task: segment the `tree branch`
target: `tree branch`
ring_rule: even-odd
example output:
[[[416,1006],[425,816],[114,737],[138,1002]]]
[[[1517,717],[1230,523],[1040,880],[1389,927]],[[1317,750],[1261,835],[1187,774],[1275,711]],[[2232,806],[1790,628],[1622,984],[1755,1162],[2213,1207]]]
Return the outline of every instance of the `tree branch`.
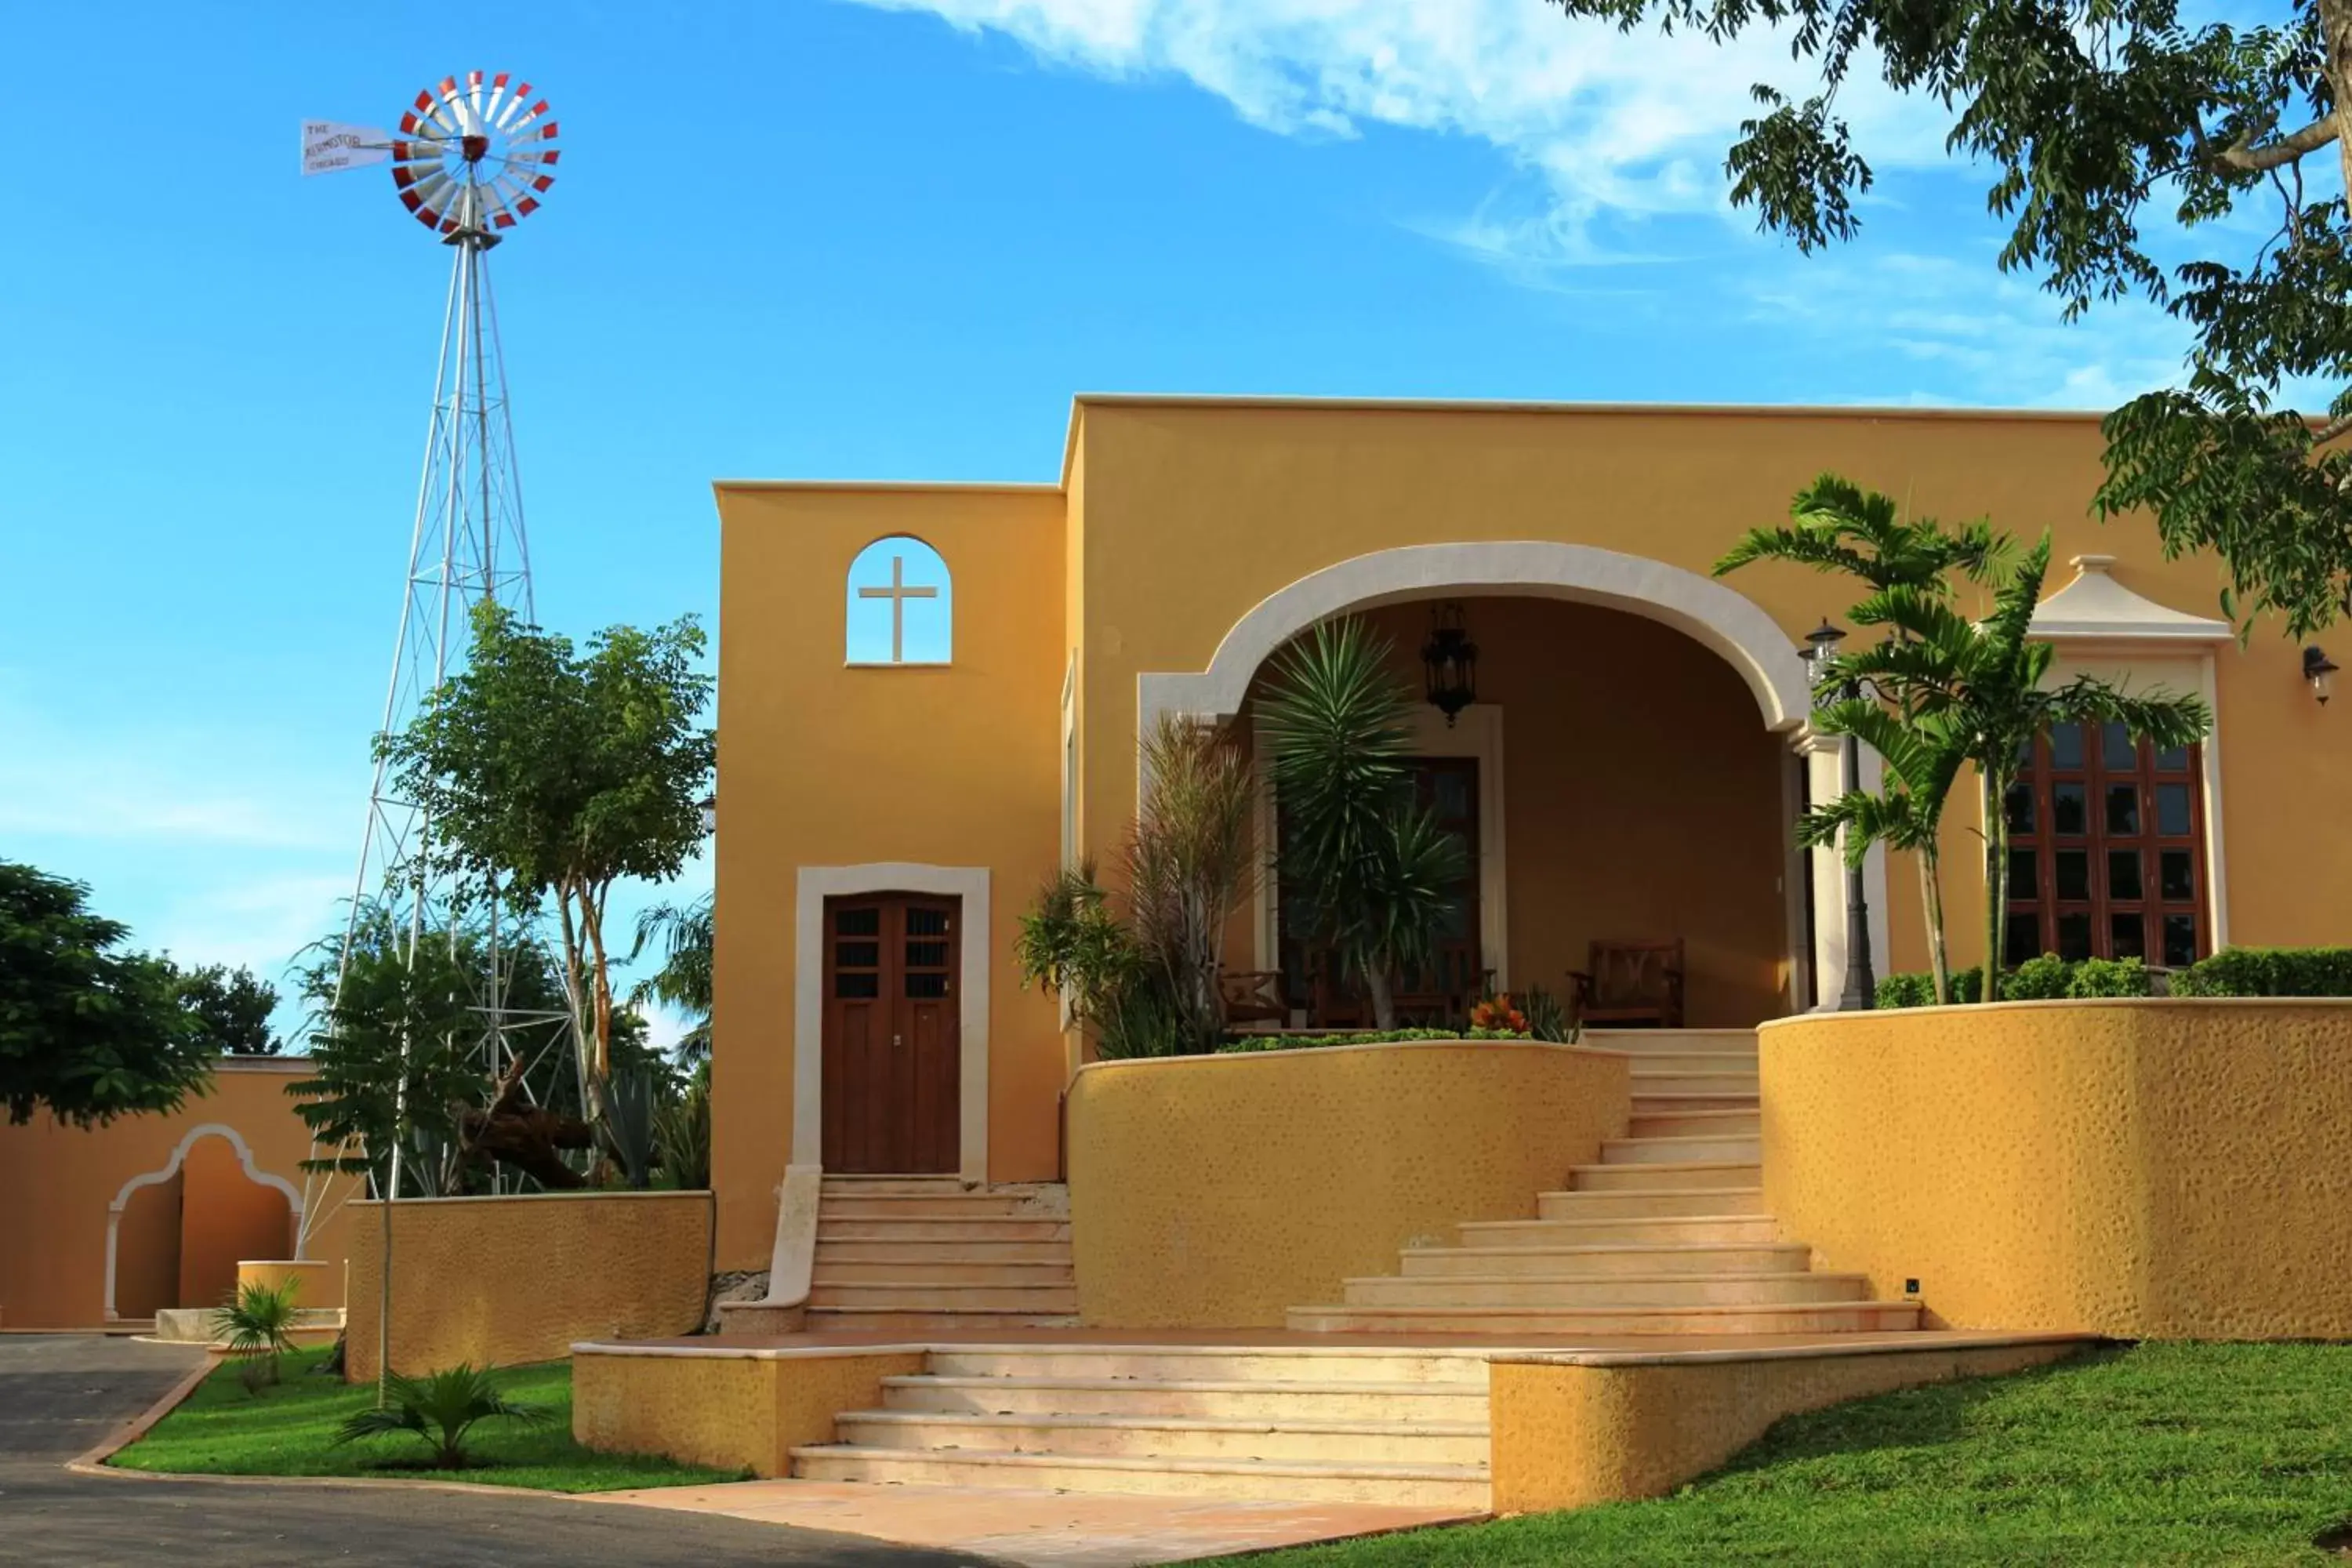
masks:
[[[2255,173],[2265,172],[2296,161],[2306,154],[2336,140],[2339,132],[2336,116],[2330,115],[2315,121],[2290,134],[2259,146],[2251,144],[2248,137],[2213,155],[2218,162],[2232,168]]]

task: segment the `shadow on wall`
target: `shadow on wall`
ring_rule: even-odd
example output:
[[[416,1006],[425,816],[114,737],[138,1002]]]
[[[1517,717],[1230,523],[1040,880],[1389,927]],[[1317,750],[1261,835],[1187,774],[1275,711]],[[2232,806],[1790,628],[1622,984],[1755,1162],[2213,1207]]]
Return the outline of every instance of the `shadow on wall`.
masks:
[[[224,1136],[209,1133],[189,1144],[177,1170],[166,1180],[135,1189],[122,1209],[116,1234],[114,1311],[119,1320],[151,1319],[158,1310],[219,1306],[234,1293],[239,1260],[285,1258],[294,1244],[294,1215],[284,1192],[247,1176],[234,1145]]]

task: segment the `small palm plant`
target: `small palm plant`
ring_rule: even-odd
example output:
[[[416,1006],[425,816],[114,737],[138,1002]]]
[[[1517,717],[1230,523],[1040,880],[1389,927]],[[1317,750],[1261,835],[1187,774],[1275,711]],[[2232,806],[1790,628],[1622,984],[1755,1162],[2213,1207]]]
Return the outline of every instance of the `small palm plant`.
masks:
[[[296,1320],[295,1300],[299,1281],[290,1279],[275,1285],[252,1280],[240,1284],[232,1301],[214,1310],[208,1321],[214,1339],[224,1342],[230,1356],[245,1363],[240,1376],[249,1393],[257,1393],[261,1385],[279,1383],[281,1357],[295,1348],[290,1333]]]
[[[549,1414],[539,1406],[507,1401],[486,1371],[463,1363],[416,1380],[394,1374],[388,1378],[389,1404],[354,1413],[341,1425],[336,1443],[401,1431],[413,1434],[435,1450],[434,1468],[463,1468],[469,1461],[463,1443],[468,1432],[481,1421],[504,1418],[532,1426],[546,1421]]]

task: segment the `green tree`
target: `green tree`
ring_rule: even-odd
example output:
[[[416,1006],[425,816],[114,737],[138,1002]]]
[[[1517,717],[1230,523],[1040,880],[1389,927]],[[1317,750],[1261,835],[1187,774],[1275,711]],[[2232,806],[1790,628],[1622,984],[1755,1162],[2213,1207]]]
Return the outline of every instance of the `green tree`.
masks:
[[[1807,814],[1799,826],[1799,842],[1808,847],[1841,846],[1850,863],[1859,864],[1874,842],[1911,852],[1918,865],[1937,1000],[1949,1001],[1949,966],[1941,879],[1940,834],[1946,806],[1968,752],[1966,740],[1942,718],[1924,715],[1911,684],[1882,689],[1893,710],[1873,698],[1843,699],[1840,686],[1824,680],[1818,687],[1814,726],[1825,735],[1855,737],[1876,751],[1885,762],[1885,782],[1880,791],[1850,791]],[[1789,563],[1853,577],[1881,594],[1904,590],[1948,595],[1951,572],[1979,582],[2003,569],[2015,554],[2011,542],[1983,520],[1949,527],[1927,517],[1906,519],[1894,499],[1825,472],[1794,496],[1788,524],[1752,529],[1715,564],[1717,576],[1764,561]],[[1851,613],[1859,625],[1885,624],[1876,603],[1867,600]]]
[[[1312,912],[1317,932],[1364,982],[1381,1030],[1397,1026],[1391,976],[1432,964],[1436,934],[1448,910],[1449,888],[1467,871],[1462,845],[1414,800],[1409,770],[1411,694],[1387,669],[1391,647],[1359,619],[1320,623],[1278,654],[1260,722],[1268,748],[1268,766],[1287,825],[1280,852],[1286,886],[1301,889]]]
[[[707,892],[689,905],[663,902],[639,913],[629,960],[634,963],[651,943],[660,943],[661,965],[633,985],[627,1000],[636,1008],[657,1003],[687,1015],[691,1021],[676,1047],[680,1060],[691,1063],[708,1060],[711,1048],[711,1022],[714,1005],[714,895]]]
[[[2334,619],[2352,592],[2352,451],[2337,439],[2352,431],[2352,226],[2343,193],[2352,171],[2352,3],[2302,0],[2263,19],[2186,21],[2176,0],[2044,0],[2017,5],[1923,0],[1550,0],[1570,15],[1730,39],[1768,28],[1820,73],[1817,89],[1796,100],[1763,85],[1726,162],[1735,200],[1807,252],[1853,237],[1873,174],[1838,109],[1838,94],[1858,74],[1874,74],[1896,92],[1927,96],[1949,114],[1948,148],[1990,169],[1990,206],[2011,225],[1999,266],[2038,273],[2073,317],[2106,300],[2143,296],[2194,331],[2186,385],[2135,398],[2105,421],[2107,477],[2095,501],[2103,513],[2147,508],[2168,551],[2214,547],[2231,571],[2231,615],[2276,610],[2297,637]],[[2200,254],[2168,268],[2157,247],[2175,224]],[[2296,408],[2291,396],[2316,384],[2325,408]]]
[[[1249,763],[1226,738],[1187,716],[1162,714],[1143,734],[1139,758],[1146,786],[1127,845],[1126,866],[1134,929],[1141,948],[1158,966],[1192,1050],[1213,1051],[1224,1031],[1223,1011],[1219,984],[1226,921],[1253,887],[1255,871],[1252,822],[1255,784]]]
[[[79,1126],[100,1125],[124,1114],[172,1111],[208,1084],[215,1050],[201,1026],[174,995],[172,966],[161,959],[121,950],[129,928],[88,910],[86,886],[42,873],[30,866],[0,860],[0,1097],[13,1123],[25,1123],[41,1110]]]
[[[569,639],[519,622],[500,606],[487,602],[476,608],[468,667],[438,688],[404,733],[384,738],[380,748],[406,797],[419,805],[434,828],[420,855],[465,887],[497,888],[510,900],[531,904],[551,893],[556,906],[567,994],[578,1016],[582,1074],[593,1100],[603,1094],[613,1067],[614,1009],[604,921],[612,887],[624,877],[663,881],[676,875],[703,838],[700,800],[709,792],[716,735],[699,723],[713,684],[697,667],[707,643],[691,616],[648,633],[620,626],[597,634],[580,653]]]
[[[1961,740],[1979,779],[1984,814],[1985,952],[1982,1000],[1996,999],[2008,890],[2009,831],[2006,801],[2034,738],[2054,723],[2119,724],[2161,749],[2189,745],[2210,731],[2210,713],[2200,698],[2156,690],[2137,695],[2085,674],[2054,685],[2048,680],[2056,648],[2030,636],[2049,561],[2052,542],[2046,535],[1996,580],[1992,611],[1982,622],[1971,621],[1937,591],[1906,585],[1888,588],[1856,608],[1856,619],[1885,626],[1895,634],[1876,645],[1829,659],[1824,679],[1839,684],[1861,680],[1892,695],[1907,719],[1903,727]]]
[[[179,1004],[193,1015],[212,1049],[225,1055],[266,1056],[279,1054],[283,1043],[270,1031],[269,1021],[280,997],[275,986],[256,977],[249,968],[214,964],[175,971],[173,989]]]

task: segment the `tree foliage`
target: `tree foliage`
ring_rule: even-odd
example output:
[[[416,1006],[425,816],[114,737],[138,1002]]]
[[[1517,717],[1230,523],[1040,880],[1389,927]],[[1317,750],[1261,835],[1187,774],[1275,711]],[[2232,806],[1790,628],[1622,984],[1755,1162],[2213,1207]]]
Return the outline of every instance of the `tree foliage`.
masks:
[[[87,887],[0,859],[0,1099],[12,1123],[26,1122],[40,1110],[84,1128],[131,1113],[172,1111],[208,1084],[215,1044],[174,993],[174,973],[166,960],[121,950],[129,928],[87,909]]]
[[[682,1062],[707,1061],[711,1051],[711,1020],[714,1005],[714,896],[707,892],[689,905],[662,902],[639,913],[629,959],[634,963],[650,944],[660,944],[660,966],[632,986],[628,999],[634,1007],[659,1004],[686,1014],[691,1021],[676,1047]]]
[[[2343,613],[2352,584],[2352,452],[2336,439],[2352,430],[2352,227],[2343,194],[2352,153],[2338,107],[2352,102],[2352,3],[2299,0],[2261,18],[2192,20],[2171,0],[1549,0],[1571,16],[1700,33],[1719,42],[1769,29],[1818,74],[1812,91],[1793,98],[1764,84],[1726,160],[1734,199],[1807,252],[1853,237],[1874,174],[1838,107],[1839,91],[1859,72],[1933,100],[1949,115],[1948,149],[1991,169],[1989,206],[2010,225],[1999,266],[2039,274],[2073,317],[2103,302],[2137,295],[2172,313],[2195,332],[2185,384],[2139,396],[2107,418],[2107,475],[2095,503],[2105,513],[2147,508],[2169,551],[2214,547],[2228,563],[2237,592],[2225,601],[2233,616],[2276,610],[2298,637]],[[2159,252],[2175,225],[2201,254],[2174,266]],[[2294,405],[2315,384],[2320,407]]]
[[[1193,1050],[1212,1051],[1223,1033],[1223,1012],[1219,983],[1226,921],[1254,886],[1256,867],[1252,823],[1255,779],[1248,762],[1225,736],[1185,716],[1164,712],[1144,733],[1139,755],[1145,788],[1127,844],[1126,868],[1134,926],[1141,949],[1156,965]]]
[[[383,738],[380,749],[403,790],[431,823],[422,858],[465,887],[497,888],[509,900],[533,904],[551,893],[555,900],[568,994],[580,1017],[583,1075],[596,1093],[612,1070],[614,1013],[604,921],[611,889],[625,877],[665,881],[677,874],[703,837],[700,800],[708,793],[715,755],[715,732],[699,723],[713,684],[697,667],[707,644],[691,616],[649,632],[617,626],[591,637],[584,652],[488,601],[476,608],[468,668],[436,689],[405,732]]]
[[[174,971],[173,990],[179,1004],[193,1015],[210,1048],[224,1055],[263,1056],[278,1054],[283,1044],[272,1032],[268,1023],[280,997],[275,986],[256,977],[249,968],[213,964]]]

